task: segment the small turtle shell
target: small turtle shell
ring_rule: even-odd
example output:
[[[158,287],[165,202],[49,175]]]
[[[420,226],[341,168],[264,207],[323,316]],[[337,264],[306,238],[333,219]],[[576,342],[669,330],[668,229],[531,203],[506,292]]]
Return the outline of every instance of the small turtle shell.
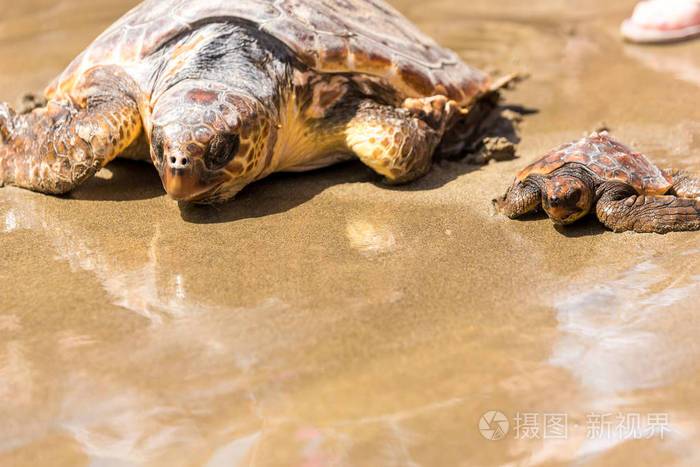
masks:
[[[562,145],[524,169],[517,175],[517,179],[522,181],[530,175],[547,175],[567,164],[574,163],[580,164],[585,166],[603,181],[618,181],[631,185],[639,194],[656,195],[662,195],[669,191],[671,184],[660,169],[656,166],[644,155],[612,139],[607,132],[593,134],[578,141]]]
[[[468,108],[479,96],[490,89],[490,80],[486,74],[467,65],[453,51],[440,47],[397,11],[381,0],[147,0],[128,13],[108,29],[80,56],[68,68],[47,91],[47,95],[69,91],[81,73],[97,64],[117,64],[128,70],[138,70],[138,64],[168,41],[203,24],[240,19],[257,25],[260,29],[281,41],[306,65],[321,73],[358,73],[382,79],[404,96],[416,98],[443,95]]]

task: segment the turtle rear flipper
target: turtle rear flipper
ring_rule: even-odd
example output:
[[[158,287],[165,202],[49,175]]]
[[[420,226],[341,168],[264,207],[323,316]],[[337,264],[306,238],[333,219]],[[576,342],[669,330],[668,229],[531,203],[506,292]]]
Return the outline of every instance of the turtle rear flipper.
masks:
[[[136,101],[115,84],[113,79],[105,80],[99,70],[87,75],[84,83],[85,95],[83,107],[79,107],[69,101],[50,101],[46,108],[39,108],[25,114],[16,114],[6,105],[0,106],[0,185],[11,185],[49,194],[61,194],[69,192],[93,175],[132,143],[141,134],[141,121]]]
[[[672,183],[671,193],[679,197],[686,198],[700,198],[700,178],[694,176],[683,170],[673,169],[667,169],[663,171],[666,176]]]

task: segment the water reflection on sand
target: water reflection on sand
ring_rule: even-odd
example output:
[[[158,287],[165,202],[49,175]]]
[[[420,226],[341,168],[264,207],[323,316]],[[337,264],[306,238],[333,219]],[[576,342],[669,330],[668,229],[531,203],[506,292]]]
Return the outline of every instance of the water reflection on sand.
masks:
[[[577,409],[593,413],[606,414],[615,426],[607,436],[597,439],[579,437],[576,457],[583,457],[613,449],[616,445],[634,442],[635,437],[663,437],[669,440],[669,449],[687,449],[686,443],[694,436],[693,413],[685,413],[682,407],[666,406],[661,415],[668,418],[669,423],[660,428],[649,426],[648,413],[641,412],[638,408],[651,406],[641,391],[668,387],[689,373],[697,372],[699,348],[696,343],[700,325],[697,319],[697,297],[700,290],[700,276],[687,272],[697,271],[700,264],[700,250],[694,249],[648,259],[617,276],[583,282],[569,288],[555,303],[561,336],[553,349],[550,364],[567,368],[583,388],[582,399]],[[638,430],[629,425],[638,414],[639,420]],[[698,459],[700,449],[692,448],[692,457]]]
[[[598,396],[611,395],[638,389],[657,387],[669,383],[669,378],[697,360],[695,341],[700,325],[694,318],[697,294],[700,290],[700,276],[683,274],[683,270],[695,270],[700,264],[700,252],[692,251],[673,258],[663,258],[664,266],[652,260],[642,262],[617,278],[609,278],[604,282],[583,285],[587,289],[559,299],[556,304],[557,316],[563,336],[554,349],[551,362],[570,369],[586,388]],[[685,323],[683,329],[667,328],[672,323]]]

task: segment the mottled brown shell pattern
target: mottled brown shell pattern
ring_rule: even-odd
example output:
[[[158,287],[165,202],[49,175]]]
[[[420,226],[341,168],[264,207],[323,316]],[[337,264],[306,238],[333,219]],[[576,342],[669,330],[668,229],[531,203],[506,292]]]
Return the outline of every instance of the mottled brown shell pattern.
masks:
[[[660,169],[656,166],[644,155],[635,151],[611,138],[606,132],[593,134],[578,141],[566,144],[557,148],[521,171],[517,176],[518,180],[523,180],[530,175],[547,175],[569,163],[576,163],[584,165],[603,180],[614,181],[619,181],[630,185],[641,194],[665,194],[671,188],[671,184]]]
[[[59,76],[47,90],[47,97],[70,93],[79,75],[95,65],[114,64],[123,66],[144,88],[152,70],[142,68],[143,59],[171,39],[204,23],[216,20],[239,18],[258,25],[260,29],[286,44],[304,64],[319,72],[336,73],[359,73],[381,78],[406,97],[418,98],[442,94],[466,108],[490,86],[489,76],[466,65],[453,51],[440,47],[392,7],[379,0],[146,0],[109,28]]]

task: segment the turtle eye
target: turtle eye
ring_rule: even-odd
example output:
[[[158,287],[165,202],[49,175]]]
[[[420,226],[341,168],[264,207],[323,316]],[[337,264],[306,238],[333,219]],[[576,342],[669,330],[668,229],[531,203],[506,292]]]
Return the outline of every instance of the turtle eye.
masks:
[[[582,195],[581,190],[577,189],[570,193],[569,196],[569,200],[572,205],[577,205],[580,200]]]
[[[205,158],[205,165],[211,170],[216,170],[222,168],[228,164],[238,152],[240,148],[240,139],[238,135],[232,134],[217,134],[212,139],[209,144]]]
[[[164,154],[164,147],[163,136],[160,130],[156,129],[152,135],[152,151],[158,164],[160,164],[163,162]]]

